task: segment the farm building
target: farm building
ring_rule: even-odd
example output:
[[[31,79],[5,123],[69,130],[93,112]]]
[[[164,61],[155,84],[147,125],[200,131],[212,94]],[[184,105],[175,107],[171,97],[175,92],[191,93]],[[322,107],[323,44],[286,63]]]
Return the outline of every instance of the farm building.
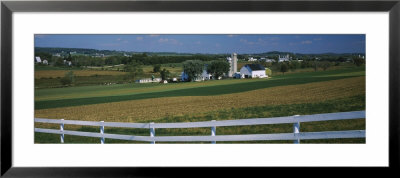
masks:
[[[203,69],[203,71],[201,75],[197,77],[194,81],[201,81],[208,80],[212,79],[212,75],[208,73],[206,69]],[[181,81],[188,81],[189,77],[188,76],[185,72],[182,72],[181,75]]]
[[[265,62],[274,62],[276,60],[268,58],[267,58],[266,57]]]
[[[233,77],[233,75],[236,71],[237,73],[237,64],[238,58],[237,60],[237,55],[236,53],[232,53],[231,56],[232,57],[227,57],[227,61],[230,65],[230,70],[228,72],[228,77]]]
[[[208,73],[206,69],[204,69],[202,73],[201,78],[203,80],[208,80],[212,79],[212,75]]]
[[[161,80],[161,78],[153,78],[155,79],[147,78],[143,78],[145,79],[140,79],[135,81],[135,83],[145,83],[160,82]]]
[[[45,58],[42,62],[43,64],[48,65],[48,62]]]
[[[266,70],[262,65],[258,64],[248,64],[244,66],[240,69],[240,72],[241,78],[264,78],[268,77],[265,72]]]
[[[35,62],[37,63],[41,63],[42,61],[40,57],[38,56],[35,57]]]
[[[262,61],[268,62],[272,62],[275,60],[273,59],[263,57],[258,60],[259,61],[264,62]]]
[[[257,61],[258,59],[251,57],[249,57],[248,61]]]
[[[212,79],[212,75],[211,74],[207,72],[207,66],[209,65],[205,64],[203,70],[202,74],[195,79],[194,81],[199,81],[210,80]],[[185,72],[182,72],[181,75],[181,81],[187,81],[189,77],[188,76]]]
[[[279,54],[278,58],[278,62],[290,61],[288,60],[290,59],[289,54],[288,54],[284,56],[280,56]]]

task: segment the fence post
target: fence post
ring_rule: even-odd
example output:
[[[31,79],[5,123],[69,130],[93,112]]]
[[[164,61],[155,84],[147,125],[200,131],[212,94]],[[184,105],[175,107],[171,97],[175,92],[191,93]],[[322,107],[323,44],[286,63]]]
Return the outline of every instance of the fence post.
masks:
[[[102,134],[103,136],[104,132],[104,125],[101,125],[100,128],[100,134]],[[101,144],[104,144],[105,142],[105,138],[103,137],[100,138]],[[104,123],[104,121],[99,121],[102,123]]]
[[[299,134],[300,132],[300,122],[297,122],[293,124],[293,130],[294,134],[296,137],[295,141],[294,139],[294,144],[299,144],[300,142]],[[298,117],[300,115],[294,115],[294,117]]]
[[[211,129],[211,136],[214,136],[215,138],[216,132],[216,126],[212,126]],[[213,141],[210,143],[215,144],[216,144],[216,141]],[[210,122],[214,122],[217,120],[213,120]]]
[[[60,127],[60,131],[61,131],[60,137],[61,143],[64,143],[64,133],[63,135],[64,127],[64,119],[61,119],[62,123],[61,121]]]
[[[155,137],[155,128],[153,126],[154,122],[151,122],[149,126],[150,130],[150,137]],[[152,141],[149,143],[154,144],[155,144],[155,141]]]

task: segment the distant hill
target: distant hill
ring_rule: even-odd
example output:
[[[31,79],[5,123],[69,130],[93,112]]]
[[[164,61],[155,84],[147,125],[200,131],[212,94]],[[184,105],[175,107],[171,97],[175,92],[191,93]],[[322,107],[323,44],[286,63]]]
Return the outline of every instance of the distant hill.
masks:
[[[45,52],[45,53],[66,55],[71,52],[82,55],[88,55],[103,54],[107,56],[112,55],[121,55],[128,54],[126,55],[139,54],[146,53],[147,55],[170,56],[181,56],[202,55],[222,55],[226,56],[231,55],[226,53],[217,54],[195,53],[188,53],[166,52],[137,52],[127,51],[105,50],[90,49],[80,48],[64,48],[52,47],[54,48],[46,47],[35,47],[35,52]],[[274,51],[269,51],[271,52],[255,53],[240,54],[238,55],[261,56],[270,56],[285,55],[289,54],[291,56],[328,56],[341,56],[362,55],[366,55],[363,53],[326,53],[312,54],[308,54],[288,52]]]

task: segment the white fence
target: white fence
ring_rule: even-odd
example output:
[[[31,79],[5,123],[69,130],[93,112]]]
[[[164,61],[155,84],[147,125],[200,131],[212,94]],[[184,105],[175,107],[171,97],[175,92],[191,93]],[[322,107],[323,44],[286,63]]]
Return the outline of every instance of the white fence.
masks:
[[[100,143],[105,144],[105,138],[136,141],[144,141],[152,143],[159,142],[195,142],[204,141],[214,143],[218,141],[248,141],[271,140],[292,140],[296,143],[300,143],[300,140],[321,139],[346,138],[365,138],[365,130],[330,131],[320,132],[300,132],[300,123],[305,122],[340,120],[356,119],[365,118],[365,111],[353,111],[351,112],[346,112],[306,115],[301,116],[299,115],[284,117],[246,119],[232,120],[196,122],[176,123],[133,123],[111,122],[106,122],[102,121],[98,122],[92,121],[83,121],[58,119],[51,119],[35,118],[35,122],[60,124],[60,130],[37,128],[35,128],[35,132],[58,134],[60,134],[61,143],[64,143],[64,135],[71,135],[91,137],[95,137],[100,138]],[[267,124],[293,124],[293,133],[259,134],[235,135],[216,135],[216,128],[223,126],[235,126],[258,125],[264,125]],[[203,127],[211,127],[211,135],[207,136],[156,136],[155,133],[156,128],[200,128]],[[109,134],[104,133],[104,127],[137,128],[150,129],[150,136],[137,136],[131,135]],[[74,131],[64,130],[64,124],[91,126],[100,126],[100,133]]]

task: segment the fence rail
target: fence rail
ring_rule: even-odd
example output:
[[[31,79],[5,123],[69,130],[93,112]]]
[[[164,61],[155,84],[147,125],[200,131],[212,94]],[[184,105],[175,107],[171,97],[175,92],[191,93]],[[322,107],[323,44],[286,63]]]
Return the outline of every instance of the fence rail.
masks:
[[[260,118],[233,120],[196,122],[174,123],[134,123],[112,122],[104,122],[68,120],[60,119],[53,119],[35,118],[35,122],[46,123],[60,124],[60,130],[51,129],[35,128],[35,132],[58,134],[60,135],[61,144],[64,142],[64,135],[71,135],[91,137],[95,137],[100,138],[100,143],[105,144],[105,138],[138,141],[144,141],[152,143],[159,142],[190,142],[205,141],[215,143],[218,141],[248,141],[271,140],[292,140],[296,143],[300,143],[300,140],[319,139],[346,138],[365,138],[365,130],[332,131],[320,132],[300,132],[300,123],[305,122],[315,122],[320,121],[343,120],[365,118],[365,111],[353,111],[351,112],[346,112],[306,115],[301,116],[299,115],[284,117],[264,118]],[[216,128],[223,126],[235,126],[258,125],[264,125],[267,124],[293,124],[293,133],[259,134],[235,135],[216,135]],[[155,128],[200,128],[203,127],[211,127],[211,136],[155,136]],[[104,127],[138,128],[149,129],[150,131],[150,136],[140,136],[113,134],[104,133]],[[91,126],[100,126],[100,133],[74,131],[64,130],[64,124]]]

